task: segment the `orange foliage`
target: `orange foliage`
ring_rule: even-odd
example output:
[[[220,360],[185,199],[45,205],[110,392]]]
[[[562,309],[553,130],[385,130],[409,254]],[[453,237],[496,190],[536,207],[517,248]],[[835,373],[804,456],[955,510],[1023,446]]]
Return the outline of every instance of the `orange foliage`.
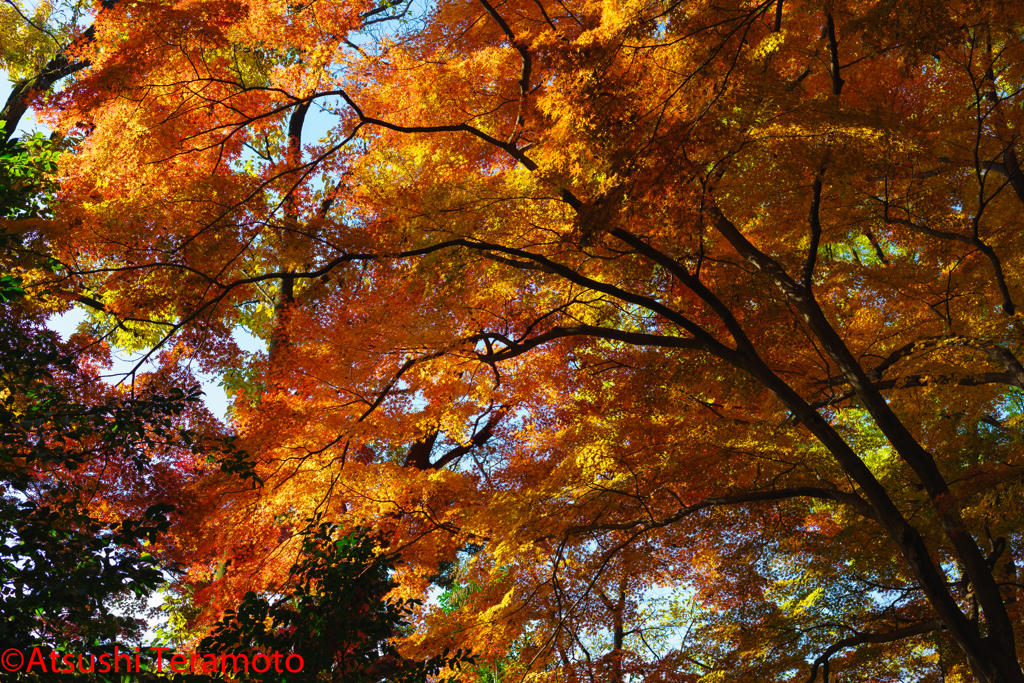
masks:
[[[373,525],[406,559],[399,576],[405,596],[425,596],[439,573],[457,578],[446,609],[426,608],[409,652],[451,644],[475,649],[492,673],[538,681],[792,680],[831,669],[850,679],[1022,681],[1018,564],[1021,560],[1021,326],[1024,176],[1018,163],[1024,84],[1024,4],[1004,2],[729,0],[680,3],[626,0],[439,0],[429,5],[332,0],[304,3],[198,0],[176,2],[120,2],[98,14],[88,69],[44,108],[54,126],[87,134],[77,154],[64,157],[60,218],[46,229],[76,279],[152,345],[180,339],[234,391],[234,423],[267,485],[256,491],[229,490],[208,479],[195,492],[207,503],[189,540],[201,627],[246,590],[277,585],[292,562],[291,530],[316,510],[346,526]],[[267,354],[241,355],[230,335],[240,327],[269,341]]]

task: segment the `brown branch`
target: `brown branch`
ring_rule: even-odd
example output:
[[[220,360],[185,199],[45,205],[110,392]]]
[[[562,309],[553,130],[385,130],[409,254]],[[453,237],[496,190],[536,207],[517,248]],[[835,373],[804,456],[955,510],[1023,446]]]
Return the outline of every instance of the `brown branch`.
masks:
[[[932,339],[914,342],[905,345],[893,351],[868,373],[869,378],[875,381],[880,380],[892,365],[901,360],[908,357],[913,353],[935,347],[941,345],[941,339]]]
[[[1014,316],[1016,308],[1011,295],[1001,263],[993,248],[976,236],[972,239],[972,243],[988,258],[993,269],[998,289],[1002,298],[1002,309],[1006,316]]]
[[[530,270],[548,273],[553,273],[554,271],[541,265],[530,262],[507,258],[494,254],[484,254],[485,258],[501,263],[520,270]]]
[[[12,137],[23,116],[39,94],[47,90],[60,80],[90,66],[90,62],[86,60],[71,61],[68,57],[68,49],[73,45],[80,46],[93,40],[94,36],[94,27],[88,27],[79,40],[60,50],[39,72],[36,76],[22,80],[15,84],[0,114],[0,121],[3,125],[3,140],[8,140]]]
[[[638,529],[643,532],[668,526],[688,516],[706,509],[723,506],[801,498],[811,498],[832,500],[850,506],[863,516],[873,520],[878,520],[877,513],[870,504],[858,495],[828,488],[803,486],[767,491],[759,491],[723,496],[710,497],[692,505],[681,508],[674,513],[662,519],[639,519],[618,523],[610,522],[568,527],[565,532],[569,536],[577,536],[597,531],[617,531]]]
[[[530,53],[524,44],[518,40],[511,28],[491,4],[486,0],[479,0],[480,3],[499,26],[511,45],[515,48],[521,57],[520,96],[519,107],[513,132],[509,139],[510,144],[514,141],[516,132],[524,125],[523,104],[529,92],[529,87],[532,64]]]
[[[884,633],[863,633],[840,640],[828,648],[814,661],[808,683],[814,683],[819,669],[823,668],[823,683],[828,683],[828,664],[830,657],[840,650],[863,644],[878,644],[887,643],[935,631],[943,628],[942,620],[938,619],[932,619],[927,621],[909,625],[893,631]]]
[[[1005,114],[999,105],[1002,101],[996,89],[994,64],[992,60],[992,41],[989,35],[986,53],[989,63],[985,73],[982,90],[984,98],[989,102],[993,121],[998,137],[1003,144],[1002,157],[1003,161],[1002,168],[992,170],[997,170],[1005,175],[1011,187],[1020,200],[1024,203],[1024,177],[1015,148],[1017,137],[1009,128],[1007,124]]]
[[[833,16],[830,12],[826,12],[826,35],[829,44],[830,60],[830,73],[832,78],[833,88],[833,95],[837,97],[841,94],[842,87],[845,81],[840,75],[840,67],[838,51],[838,47]]]
[[[614,285],[590,278],[566,266],[540,255],[524,250],[491,243],[460,239],[450,241],[481,252],[495,252],[535,263],[545,267],[551,272],[564,279],[591,290],[609,295],[623,301],[637,305],[667,320],[689,333],[698,344],[697,348],[701,348],[715,356],[734,363],[739,363],[737,353],[717,340],[699,325],[655,299],[628,291]]]
[[[370,18],[393,9],[398,5],[386,3],[372,10],[361,13],[359,17],[362,21],[359,28],[362,30],[379,23],[398,20],[404,18],[407,14],[412,4],[411,0],[405,0],[402,10],[397,14],[371,19]],[[359,50],[359,48],[349,42],[349,44]]]
[[[1007,383],[1024,388],[1024,367],[1014,354],[1006,348],[993,344],[985,344],[980,348],[991,358],[1001,363],[1006,370],[1010,379]]]

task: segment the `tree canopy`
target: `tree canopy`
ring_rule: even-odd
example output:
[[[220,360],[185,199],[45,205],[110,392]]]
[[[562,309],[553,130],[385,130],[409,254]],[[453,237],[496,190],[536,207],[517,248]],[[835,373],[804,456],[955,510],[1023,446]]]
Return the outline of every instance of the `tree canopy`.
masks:
[[[444,588],[442,605],[419,607],[401,652],[420,661],[443,647],[472,649],[480,666],[463,675],[483,680],[583,681],[848,680],[1022,682],[1021,582],[1024,367],[1021,363],[1024,177],[1017,152],[1024,118],[1024,5],[1005,1],[849,0],[816,4],[799,0],[435,0],[431,2],[190,0],[176,3],[105,0],[50,39],[3,111],[10,124],[28,107],[75,146],[59,159],[53,212],[4,223],[21,236],[5,258],[27,292],[87,307],[92,332],[125,349],[164,354],[221,375],[234,400],[230,421],[264,486],[253,488],[216,476],[198,481],[192,517],[175,532],[189,553],[187,636],[205,633],[249,591],[272,593],[286,580],[302,546],[299,522],[320,515],[346,530],[372,528],[381,548],[405,558],[393,571],[395,599],[422,599]],[[266,352],[242,353],[232,335],[241,329],[265,340]]]

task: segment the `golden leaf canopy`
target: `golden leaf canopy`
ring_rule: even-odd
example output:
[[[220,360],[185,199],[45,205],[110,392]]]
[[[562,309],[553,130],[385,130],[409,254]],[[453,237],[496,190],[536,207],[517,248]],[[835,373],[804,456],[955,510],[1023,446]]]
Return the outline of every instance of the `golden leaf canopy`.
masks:
[[[1021,671],[1022,451],[1022,276],[1024,4],[1009,2],[734,0],[438,0],[434,2],[113,1],[96,15],[94,38],[77,47],[90,66],[38,106],[54,129],[84,136],[74,153],[62,156],[60,202],[43,230],[73,283],[105,306],[100,322],[139,346],[176,345],[231,389],[233,424],[266,485],[250,492],[211,477],[197,482],[195,520],[179,541],[190,549],[198,631],[247,590],[279,586],[296,551],[292,530],[316,511],[348,528],[371,527],[405,559],[398,572],[403,597],[432,597],[404,651],[470,646],[485,663],[466,680],[592,681],[804,680],[832,672],[847,680],[1024,682]],[[266,341],[266,353],[241,354],[232,335],[241,329]]]

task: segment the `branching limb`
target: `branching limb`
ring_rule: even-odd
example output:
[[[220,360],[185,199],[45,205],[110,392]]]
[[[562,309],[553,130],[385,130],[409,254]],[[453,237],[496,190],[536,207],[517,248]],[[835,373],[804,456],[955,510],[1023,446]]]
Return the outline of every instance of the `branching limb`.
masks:
[[[873,386],[877,390],[898,389],[947,384],[951,384],[959,386],[982,386],[990,384],[1002,384],[1014,386],[1021,386],[1010,372],[982,372],[963,376],[947,375],[940,376],[928,375],[915,375],[876,382]],[[834,405],[857,396],[856,391],[848,390],[825,400],[813,403],[811,407],[818,408]]]
[[[389,11],[395,9],[395,5],[386,2],[374,9],[364,12],[359,16],[363,21],[359,29],[365,29],[373,25],[386,22],[399,20],[405,17],[408,13],[412,5],[411,0],[405,0],[402,4],[402,8],[400,12],[383,16],[379,16]],[[357,51],[360,48],[356,47]]]
[[[487,333],[468,338],[467,341],[498,341],[505,345],[504,349],[476,354],[480,360],[489,364],[505,361],[523,354],[530,350],[553,340],[575,336],[583,336],[618,341],[637,346],[651,346],[697,350],[704,350],[702,344],[695,340],[682,337],[631,332],[605,327],[586,325],[577,325],[565,327],[555,327],[542,334],[529,339],[514,341],[497,334]]]
[[[878,519],[878,513],[863,499],[855,494],[850,494],[836,488],[824,488],[817,486],[794,486],[790,488],[780,488],[773,490],[763,490],[730,496],[716,496],[685,507],[662,519],[636,519],[625,522],[600,522],[568,527],[564,532],[569,536],[580,536],[596,531],[605,531],[639,529],[645,532],[653,529],[671,525],[680,520],[702,510],[730,505],[742,505],[748,503],[762,503],[768,501],[781,501],[799,498],[811,498],[835,501],[851,507],[861,515],[870,519]]]
[[[566,534],[570,536],[577,536],[598,531],[615,531],[638,529],[644,532],[668,526],[702,510],[717,507],[767,501],[786,500],[798,498],[811,498],[832,500],[850,506],[863,516],[873,520],[878,520],[877,513],[867,501],[855,494],[827,488],[805,486],[765,491],[759,491],[723,496],[710,497],[692,505],[684,507],[663,519],[653,519],[647,518],[618,523],[607,522],[568,527]]]
[[[15,84],[0,115],[0,121],[3,125],[3,139],[8,140],[12,137],[21,119],[37,96],[48,89],[60,80],[90,66],[88,60],[69,60],[66,47],[58,52],[40,71],[35,77],[22,80]],[[94,35],[94,27],[89,27],[76,44],[92,41]]]
[[[499,26],[511,45],[516,49],[521,58],[521,74],[519,82],[520,90],[520,100],[515,125],[507,143],[513,144],[517,133],[524,124],[523,107],[528,94],[532,67],[531,55],[523,42],[519,41],[509,25],[487,0],[479,0],[480,3]]]
[[[469,444],[460,445],[450,450],[435,461],[429,465],[431,469],[440,469],[452,462],[458,461],[461,457],[474,449],[482,446],[493,437],[495,427],[504,418],[505,414],[504,410],[499,409],[494,411],[483,428],[476,432],[470,440]]]
[[[941,629],[943,625],[940,619],[929,620],[884,633],[864,633],[842,639],[831,646],[814,661],[808,683],[814,683],[819,669],[823,669],[823,683],[828,683],[828,664],[830,657],[841,650],[863,644],[877,644],[893,642],[911,637],[928,633]]]

